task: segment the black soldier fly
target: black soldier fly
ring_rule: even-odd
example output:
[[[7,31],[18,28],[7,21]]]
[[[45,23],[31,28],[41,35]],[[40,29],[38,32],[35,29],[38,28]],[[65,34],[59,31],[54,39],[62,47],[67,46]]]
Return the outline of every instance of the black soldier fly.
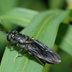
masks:
[[[20,33],[16,30],[12,30],[14,31],[9,32],[7,36],[7,40],[9,41],[16,46],[20,48],[25,50],[30,54],[40,61],[44,63],[56,64],[61,62],[60,56],[51,49],[49,48],[45,45],[39,41],[35,39],[31,38],[28,36],[24,35]]]

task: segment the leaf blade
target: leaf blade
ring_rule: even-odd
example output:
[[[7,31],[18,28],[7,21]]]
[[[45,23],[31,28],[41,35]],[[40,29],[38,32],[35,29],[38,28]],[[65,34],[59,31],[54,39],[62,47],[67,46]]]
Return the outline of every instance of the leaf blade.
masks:
[[[10,25],[15,24],[20,26],[22,26],[24,27],[28,25],[28,23],[30,23],[32,19],[34,18],[34,16],[38,14],[38,12],[30,10],[24,8],[15,8],[11,10],[4,15],[3,15],[0,17],[0,21],[1,23],[6,26]],[[8,22],[8,24],[6,24],[6,22]],[[5,24],[4,24],[5,23]]]

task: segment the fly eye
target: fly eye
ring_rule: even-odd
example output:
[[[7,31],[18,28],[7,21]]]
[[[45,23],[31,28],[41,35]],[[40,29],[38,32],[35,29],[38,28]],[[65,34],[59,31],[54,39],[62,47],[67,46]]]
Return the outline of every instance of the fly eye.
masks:
[[[13,35],[12,33],[11,38],[14,38],[14,34]]]

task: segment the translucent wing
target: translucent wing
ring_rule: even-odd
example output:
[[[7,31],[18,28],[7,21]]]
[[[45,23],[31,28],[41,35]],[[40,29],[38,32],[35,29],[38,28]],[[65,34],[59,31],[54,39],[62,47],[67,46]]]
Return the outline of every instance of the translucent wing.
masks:
[[[61,61],[60,56],[52,50],[45,45],[39,41],[38,40],[34,40],[33,43],[29,44],[28,47],[30,49],[28,49],[31,54],[37,57],[41,60],[45,62],[53,64],[60,63]]]

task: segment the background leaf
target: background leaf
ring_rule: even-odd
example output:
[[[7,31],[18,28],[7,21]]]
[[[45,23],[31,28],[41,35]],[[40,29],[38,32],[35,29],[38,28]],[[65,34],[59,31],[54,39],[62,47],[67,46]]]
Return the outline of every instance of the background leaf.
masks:
[[[16,4],[18,0],[0,0],[0,13],[1,15],[4,14],[13,8],[16,7]]]
[[[61,51],[60,54],[62,61],[61,63],[56,65],[52,65],[51,70],[50,68],[50,72],[72,72],[72,66],[71,68],[72,64],[72,56],[71,56],[65,52],[63,51]]]
[[[0,60],[3,54],[6,45],[7,45],[6,34],[1,31],[0,31]],[[1,60],[0,61],[1,61]]]
[[[71,44],[72,40],[72,25],[63,25],[65,24],[61,25],[60,29],[59,30],[57,41],[56,43],[58,44],[60,48],[69,54],[72,55],[72,42]],[[66,30],[63,30],[64,29]]]
[[[48,2],[50,9],[61,9],[62,8],[63,9],[65,4],[65,0],[55,0],[57,1],[53,0],[49,0],[49,4]]]
[[[24,27],[28,25],[34,17],[34,16],[38,14],[38,12],[26,9],[22,8],[17,8],[13,9],[4,15],[3,14],[0,18],[0,22],[6,29],[10,29],[16,25],[18,25]],[[14,24],[15,24],[15,25],[14,26]]]

